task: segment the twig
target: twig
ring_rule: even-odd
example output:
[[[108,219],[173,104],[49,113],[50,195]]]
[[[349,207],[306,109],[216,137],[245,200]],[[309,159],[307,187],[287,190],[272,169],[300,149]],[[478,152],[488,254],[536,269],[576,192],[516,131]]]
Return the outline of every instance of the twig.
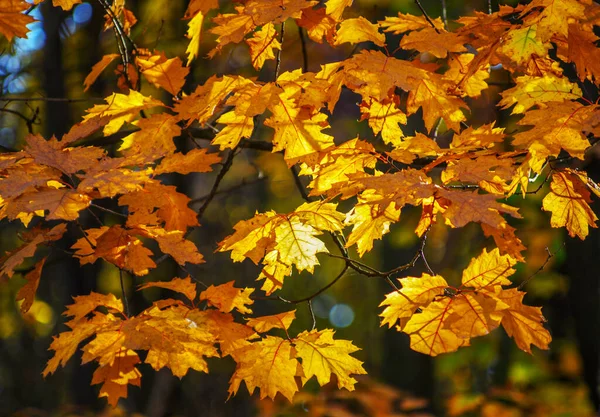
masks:
[[[316,327],[316,318],[313,309],[312,304],[312,300],[308,300],[307,302],[310,314],[311,314],[311,316],[313,324],[311,330],[314,330]]]
[[[257,178],[249,182],[244,179],[241,183],[233,186],[224,190],[217,191],[214,195],[227,194],[237,190],[249,185],[254,185],[267,179],[267,177],[261,174]],[[192,200],[191,199],[190,204],[197,203],[204,201],[209,198],[210,194],[208,194]]]
[[[444,29],[448,30],[447,10],[446,0],[441,0],[442,8],[442,18],[444,25]]]
[[[518,286],[518,290],[522,290],[527,283],[544,269],[551,259],[552,258],[559,252],[565,248],[565,244],[563,241],[563,245],[557,250],[553,253],[552,254],[547,246],[545,249],[547,253],[547,257],[543,264],[531,275],[526,279]]]
[[[129,306],[125,291],[124,284],[123,275],[123,271],[120,267],[119,269],[119,273],[120,283],[122,294],[123,302],[124,300],[125,313],[128,319],[130,317],[130,313]]]
[[[300,26],[298,26],[298,30],[301,44],[301,48],[303,61],[302,72],[304,73],[308,72],[308,58],[306,40],[304,29]]]
[[[439,31],[433,22],[430,18],[425,10],[422,5],[420,1],[421,0],[414,0],[417,5],[421,11],[423,15],[427,21],[434,29],[438,34],[440,33]]]
[[[128,215],[121,213],[115,211],[98,205],[93,203],[91,203],[90,206],[115,215],[126,218],[128,217]]]
[[[490,0],[488,0],[488,14],[492,14],[493,13],[492,8],[492,1]]]
[[[37,102],[35,101],[44,102],[63,102],[72,103],[76,102],[99,101],[104,101],[104,98],[95,97],[85,98],[67,98],[45,97],[34,97],[30,98],[20,97],[0,97],[0,101],[15,102]]]
[[[218,188],[225,175],[232,165],[237,149],[237,147],[230,151],[228,156],[219,173],[216,178],[212,188],[208,195],[206,196],[204,204],[199,208],[197,217],[199,221],[208,207],[208,206],[215,196],[217,194]]]
[[[340,273],[328,284],[309,296],[299,299],[293,300],[289,300],[282,297],[276,297],[281,301],[292,304],[296,304],[309,301],[313,299],[334,285],[338,281],[343,277],[349,266],[346,264]]]
[[[285,30],[285,21],[281,23],[281,30],[280,37],[279,41],[281,45],[281,48],[277,51],[276,60],[276,64],[274,77],[276,82],[279,75],[280,68],[281,64],[281,55],[283,47],[284,36]]]
[[[28,132],[33,135],[33,126],[35,123],[37,119],[37,111],[36,111],[31,119],[26,116],[23,114],[15,110],[4,108],[0,108],[0,112],[3,112],[15,115],[24,120],[27,126]]]

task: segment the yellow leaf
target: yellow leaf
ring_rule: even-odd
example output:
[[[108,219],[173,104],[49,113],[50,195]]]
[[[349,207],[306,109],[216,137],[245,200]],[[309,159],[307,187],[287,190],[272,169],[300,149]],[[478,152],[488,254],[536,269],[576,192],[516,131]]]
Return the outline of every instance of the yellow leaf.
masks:
[[[189,72],[189,68],[184,66],[178,57],[167,59],[163,53],[150,56],[136,57],[136,63],[143,76],[153,85],[164,89],[174,96],[178,95],[185,82],[185,79]]]
[[[551,227],[566,227],[568,232],[571,237],[578,236],[581,240],[585,239],[588,234],[589,226],[593,227],[597,227],[595,223],[598,219],[588,203],[591,202],[590,193],[578,177],[566,170],[557,172],[552,175],[552,181],[550,187],[550,191],[543,200],[543,210],[552,212],[551,221]]]
[[[509,306],[496,298],[485,296],[481,294],[465,292],[457,296],[452,300],[451,309],[451,314],[444,323],[445,327],[451,330],[459,337],[467,340],[471,338],[488,334],[499,326],[504,312]]]
[[[509,285],[512,283],[508,278],[516,271],[511,267],[516,264],[516,260],[508,255],[500,255],[499,250],[497,248],[488,253],[485,248],[479,257],[472,259],[470,264],[463,272],[461,289],[464,287],[469,287],[478,290],[482,289],[486,287],[502,285]]]
[[[281,44],[277,38],[277,32],[274,25],[269,22],[256,31],[251,38],[247,39],[246,42],[249,46],[250,50],[251,62],[253,66],[256,70],[260,70],[263,66],[266,60],[271,59],[275,59],[275,55],[274,50],[281,50]]]
[[[330,16],[337,21],[339,21],[343,13],[346,8],[351,6],[354,0],[327,0],[325,3],[326,9],[326,13]]]
[[[342,21],[335,37],[334,45],[339,45],[347,42],[353,44],[370,41],[379,46],[385,46],[385,35],[379,32],[379,28],[377,24],[373,24],[368,20],[361,16],[360,17],[351,19],[346,19]]]
[[[407,103],[407,110],[408,114],[414,114],[421,106],[423,109],[423,117],[427,130],[431,131],[437,121],[441,117],[449,128],[456,132],[460,132],[460,123],[467,119],[460,108],[468,108],[467,104],[460,98],[447,94],[448,86],[440,77],[439,79],[432,74],[430,80],[424,79],[416,83],[416,87],[410,91]]]
[[[102,118],[109,117],[103,131],[105,135],[110,135],[116,133],[124,123],[133,121],[138,115],[139,111],[158,106],[164,106],[163,103],[150,97],[146,97],[134,90],[130,90],[128,95],[114,93],[106,99],[107,105],[96,105],[87,111],[88,114],[82,117],[86,123],[92,123],[96,120]]]
[[[329,382],[333,373],[337,378],[337,384],[338,388],[345,388],[352,392],[357,381],[349,374],[367,374],[362,366],[362,362],[349,355],[359,349],[348,340],[333,340],[334,331],[330,329],[326,329],[321,331],[313,330],[309,332],[305,330],[292,340],[296,349],[297,357],[301,359],[303,374],[301,377],[303,385],[312,377],[316,375],[319,385],[323,386]]]
[[[360,120],[368,119],[368,122],[375,135],[381,133],[382,140],[386,143],[398,146],[404,137],[404,133],[398,124],[406,125],[407,121],[406,114],[398,108],[399,102],[397,95],[392,99],[387,99],[382,102],[372,99],[368,101],[363,101],[360,106],[360,109],[363,114]]]
[[[510,30],[505,37],[502,46],[497,50],[519,65],[525,64],[531,59],[533,55],[544,56],[547,54],[550,45],[539,39],[537,35],[537,24],[532,25]]]
[[[211,144],[220,146],[219,147],[221,151],[228,148],[232,149],[236,147],[243,138],[250,138],[254,129],[254,124],[253,117],[246,115],[236,113],[236,111],[231,111],[223,114],[216,122],[226,125],[215,136],[211,143]]]
[[[257,387],[260,391],[260,399],[267,397],[274,399],[279,392],[290,401],[298,390],[298,386],[294,377],[303,375],[301,365],[296,359],[296,350],[289,341],[278,337],[266,336],[266,338],[238,350],[233,354],[237,364],[236,369],[230,380],[230,386],[229,390],[230,396],[236,394],[242,381],[244,381],[251,395]]]
[[[516,289],[502,290],[497,296],[501,301],[509,305],[509,309],[503,311],[502,324],[508,335],[514,338],[518,347],[526,352],[531,353],[531,343],[541,349],[548,349],[548,345],[551,341],[550,333],[544,328],[542,323],[546,321],[541,312],[541,308],[523,305],[522,301],[525,293],[521,292]]]
[[[177,124],[177,120],[168,114],[154,114],[146,118],[141,119],[132,123],[137,126],[139,130],[123,138],[123,142],[118,150],[133,163],[145,164],[150,163],[164,156],[173,154],[177,149],[172,139],[181,134],[181,129]]]
[[[402,330],[406,333],[410,335],[410,345],[413,350],[432,356],[437,356],[438,354],[456,351],[460,346],[469,346],[469,340],[460,338],[452,330],[444,328],[443,323],[447,320],[451,313],[450,307],[452,303],[452,299],[447,297],[439,301],[433,301],[420,313],[414,314],[406,324]]]
[[[233,288],[234,281],[229,281],[231,282],[216,286],[211,285],[207,289],[200,293],[200,300],[207,300],[208,304],[215,307],[222,312],[227,313],[231,312],[234,308],[243,314],[252,314],[252,310],[246,306],[255,303],[250,297],[254,289],[250,288]]]
[[[518,114],[523,113],[536,104],[541,108],[545,108],[544,103],[551,101],[562,102],[566,100],[576,100],[581,98],[582,94],[581,90],[576,84],[572,83],[565,77],[558,77],[552,74],[547,74],[542,77],[521,76],[516,78],[516,86],[501,93],[503,98],[498,104],[503,106],[504,109],[516,104],[511,113],[512,114]]]
[[[434,300],[436,296],[443,294],[444,290],[448,285],[444,278],[438,275],[432,276],[428,274],[423,274],[420,278],[412,277],[404,278],[398,280],[402,287],[399,291],[395,291],[386,295],[386,299],[380,303],[380,307],[387,306],[380,315],[382,317],[381,326],[387,324],[390,328],[398,322],[401,318],[410,317],[415,313],[418,308],[425,307]]]
[[[399,12],[397,17],[392,17],[386,16],[384,21],[380,21],[379,25],[383,28],[385,32],[392,32],[395,36],[412,30],[417,30],[429,28],[430,24],[424,16],[420,16],[405,14]],[[432,20],[439,31],[443,29],[443,21],[439,17]]]
[[[200,46],[202,26],[204,18],[204,14],[200,11],[201,12],[196,13],[192,19],[188,23],[188,29],[186,35],[190,40],[188,45],[186,51],[188,58],[186,65],[189,66],[194,58],[198,57]]]
[[[296,310],[292,310],[279,314],[259,317],[251,318],[247,321],[247,325],[251,327],[255,330],[260,333],[264,333],[274,328],[283,329],[287,330],[295,318],[295,314]]]
[[[177,230],[168,231],[160,227],[138,225],[130,232],[154,239],[158,243],[159,247],[162,252],[171,256],[179,265],[183,266],[187,263],[200,264],[205,262],[201,253],[199,253],[195,244],[191,241],[186,239],[183,231]]]

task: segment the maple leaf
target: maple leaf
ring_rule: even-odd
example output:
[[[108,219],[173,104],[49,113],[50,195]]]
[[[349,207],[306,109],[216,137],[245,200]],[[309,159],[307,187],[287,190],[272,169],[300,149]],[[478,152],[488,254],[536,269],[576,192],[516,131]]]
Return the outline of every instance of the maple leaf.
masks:
[[[414,31],[403,37],[400,43],[400,47],[404,49],[414,49],[420,52],[428,52],[438,58],[445,58],[449,52],[457,53],[467,51],[463,44],[467,41],[454,33],[428,27],[418,31]]]
[[[343,388],[353,391],[357,380],[349,376],[352,374],[366,374],[362,362],[349,355],[359,349],[349,341],[345,340],[333,340],[334,331],[330,329],[319,331],[315,330],[302,332],[293,339],[297,357],[301,359],[303,374],[301,378],[303,385],[312,377],[316,375],[318,383],[322,386],[329,382],[332,374],[336,375],[338,388]]]
[[[277,38],[277,33],[273,24],[271,23],[267,23],[254,33],[253,37],[246,40],[246,42],[249,46],[252,65],[256,70],[260,70],[263,66],[266,60],[271,59],[275,59],[275,55],[274,50],[281,50],[281,44]]]
[[[292,310],[280,314],[258,317],[251,318],[247,320],[247,325],[251,327],[256,331],[260,333],[264,333],[274,328],[277,328],[287,330],[295,318],[295,314],[296,310]]]
[[[198,251],[194,243],[184,238],[184,232],[179,230],[174,230],[168,231],[160,227],[155,227],[139,225],[131,229],[130,233],[138,234],[142,236],[152,238],[158,243],[159,247],[162,252],[171,256],[179,265],[183,266],[187,263],[197,264],[204,263],[203,256]]]
[[[98,398],[107,397],[108,403],[115,408],[120,398],[127,398],[127,385],[129,384],[140,387],[142,373],[134,366],[140,363],[139,356],[134,351],[123,349],[118,354],[112,363],[97,368],[93,374],[91,384],[93,385],[103,383]]]
[[[399,12],[397,16],[393,17],[386,16],[384,20],[378,22],[385,32],[392,32],[395,36],[409,31],[425,29],[430,27],[429,21],[423,16],[416,16]],[[440,17],[431,20],[437,29],[439,30],[443,29],[443,23]]]
[[[250,297],[254,289],[248,288],[233,288],[234,281],[229,281],[231,282],[216,286],[211,285],[200,294],[200,300],[207,300],[208,304],[215,307],[224,313],[230,313],[234,308],[243,314],[251,314],[252,310],[246,306],[255,303]]]
[[[550,192],[543,198],[543,210],[552,212],[551,221],[551,227],[566,227],[568,232],[571,237],[578,236],[581,240],[585,239],[588,234],[589,226],[593,227],[597,227],[595,223],[598,219],[588,203],[591,202],[589,190],[584,186],[579,177],[573,174],[569,170],[553,173],[550,188]]]
[[[193,172],[208,172],[212,171],[211,165],[215,164],[221,161],[221,158],[215,153],[208,154],[206,149],[193,149],[186,154],[178,153],[174,153],[165,157],[157,167],[154,174],[158,175],[163,173],[176,172],[182,174],[187,174]]]
[[[516,289],[503,290],[497,297],[510,307],[503,312],[502,324],[508,335],[514,338],[517,346],[526,352],[531,354],[531,343],[541,349],[547,349],[551,339],[550,333],[544,328],[542,324],[545,320],[539,307],[532,307],[523,305],[522,301],[525,293],[521,292]]]
[[[184,67],[181,61],[178,57],[167,59],[163,52],[149,56],[136,57],[136,63],[143,76],[153,85],[164,89],[175,96],[179,93],[184,84],[189,71],[189,67]]]
[[[66,174],[72,174],[82,170],[87,170],[96,164],[99,159],[106,154],[102,148],[93,147],[63,148],[62,144],[54,138],[47,141],[39,135],[30,135],[25,138],[27,144],[25,150],[37,163],[49,166],[57,169]]]
[[[461,338],[451,329],[444,328],[443,324],[451,315],[451,311],[450,307],[452,303],[452,298],[445,298],[439,301],[432,301],[421,313],[413,315],[403,327],[402,331],[410,335],[410,347],[414,350],[432,356],[437,356],[438,354],[456,351],[460,346],[469,346],[469,340]]]
[[[537,23],[532,25],[510,30],[506,36],[503,45],[497,50],[506,56],[512,61],[518,65],[526,64],[534,55],[541,56],[546,56],[550,45],[537,37]]]
[[[316,9],[309,8],[302,10],[302,15],[300,19],[296,20],[298,26],[305,28],[310,39],[318,43],[323,43],[323,37],[325,37],[329,43],[333,43],[333,38],[337,22],[334,18],[327,13],[326,8],[322,8]]]
[[[34,191],[26,193],[13,200],[11,206],[7,207],[6,214],[8,218],[12,220],[20,218],[24,215],[33,215],[44,216],[44,212],[49,211],[44,217],[48,220],[76,220],[79,216],[79,212],[89,206],[91,202],[91,197],[78,191],[64,188],[60,189],[56,189],[51,187],[39,187]],[[0,217],[3,217],[1,212]]]
[[[399,320],[406,317],[411,317],[417,309],[428,305],[434,300],[436,296],[443,294],[444,290],[448,285],[444,278],[438,275],[433,276],[428,274],[424,274],[419,278],[413,278],[409,277],[398,280],[402,288],[398,291],[387,294],[385,300],[381,302],[380,307],[386,306],[384,310],[380,315],[383,318],[381,324],[382,326],[386,324],[391,328]]]
[[[154,114],[147,118],[141,119],[132,123],[140,129],[124,138],[119,150],[133,163],[137,163],[144,164],[152,162],[162,157],[173,154],[176,149],[173,139],[181,134],[181,129],[174,118],[166,114]]]
[[[13,37],[18,37],[22,38],[26,37],[28,31],[26,25],[35,21],[32,17],[23,13],[30,7],[30,4],[25,1],[17,0],[0,0],[0,33],[6,37],[8,41],[12,41]]]
[[[296,360],[296,348],[287,340],[272,336],[266,336],[266,338],[237,350],[233,356],[237,363],[236,369],[230,380],[230,386],[229,390],[230,396],[236,394],[242,381],[244,381],[251,395],[256,388],[260,388],[260,399],[267,397],[274,399],[279,392],[291,402],[298,389],[295,377],[303,375],[302,365]]]
[[[190,41],[186,50],[188,57],[186,65],[189,66],[194,59],[198,57],[200,46],[202,26],[204,19],[205,14],[201,11],[198,11],[192,18],[188,23],[188,29],[186,35],[190,40]]]
[[[568,30],[569,22],[586,19],[586,4],[591,4],[591,0],[561,0],[557,1],[553,0],[535,0],[525,6],[520,15],[525,16],[535,8],[542,8],[541,12],[534,18],[537,23],[537,35],[541,40],[546,41],[557,35],[567,36]]]
[[[323,242],[316,237],[324,231],[340,231],[343,227],[341,221],[344,215],[336,211],[337,204],[316,201],[311,203],[305,203],[287,215],[276,215],[273,211],[262,214],[258,214],[251,220],[238,222],[234,227],[237,232],[220,242],[218,251],[232,251],[231,256],[235,263],[249,258],[257,264],[262,258],[265,267],[258,279],[267,279],[262,288],[269,294],[282,287],[283,278],[291,273],[291,266],[295,265],[299,271],[306,270],[313,272],[314,266],[319,264],[317,253],[328,252]]]
[[[155,282],[148,282],[139,286],[138,290],[155,287],[163,288],[178,292],[184,295],[188,300],[193,302],[196,297],[196,284],[191,282],[191,277],[189,276],[183,279],[179,278],[173,278],[172,280],[165,282],[161,281]]]
[[[586,79],[593,81],[597,84],[600,79],[600,64],[597,58],[600,58],[600,51],[596,48],[595,43],[599,38],[590,30],[585,30],[578,24],[570,24],[568,27],[568,60],[575,64],[578,76],[582,81]]]
[[[186,195],[177,192],[175,186],[166,186],[159,183],[147,183],[143,190],[138,191],[127,194],[119,198],[119,205],[124,205],[128,206],[130,213],[127,224],[134,227],[141,224],[150,225],[164,222],[166,231],[179,230],[185,232],[189,226],[198,226],[196,213],[187,206],[190,200]]]
[[[524,76],[516,78],[517,86],[502,92],[503,99],[498,103],[505,109],[516,103],[511,114],[523,113],[535,105],[543,108],[545,102],[554,101],[562,102],[566,100],[576,100],[582,97],[582,93],[580,89],[577,85],[572,83],[565,77],[560,78],[552,74],[548,74],[543,77],[538,77]]]
[[[13,251],[8,253],[0,259],[0,263],[2,267],[0,270],[0,277],[5,275],[10,278],[15,274],[14,269],[20,265],[25,259],[34,256],[38,246],[50,242],[60,240],[66,231],[66,223],[61,223],[51,229],[36,228],[27,234],[22,236],[25,242],[25,244]]]
[[[369,125],[375,134],[380,134],[385,143],[392,144],[397,147],[400,144],[404,134],[399,124],[406,125],[407,121],[406,114],[398,108],[399,102],[396,95],[393,100],[387,99],[382,102],[372,99],[362,102],[360,108],[363,115],[361,120],[368,119]]]
[[[339,21],[345,9],[351,6],[354,0],[326,0],[325,3],[325,8],[327,15],[330,15],[334,20]]]
[[[106,99],[107,105],[96,105],[87,111],[88,114],[83,117],[85,123],[92,123],[96,120],[110,117],[106,121],[103,131],[105,135],[110,135],[118,131],[124,123],[133,121],[137,116],[139,111],[158,106],[164,106],[163,103],[150,97],[146,97],[134,90],[130,90],[128,95],[114,93]]]
[[[279,102],[269,108],[274,115],[265,120],[264,125],[275,129],[273,140],[273,151],[285,151],[284,157],[288,165],[292,165],[298,158],[313,154],[333,145],[333,137],[322,132],[322,130],[329,127],[326,114],[320,113],[312,114],[309,110],[303,107],[299,108],[282,92]]]
[[[16,297],[16,301],[23,300],[19,310],[24,314],[28,312],[34,302],[35,296],[39,283],[41,277],[42,269],[47,258],[48,257],[44,257],[43,259],[36,263],[33,270],[24,276],[27,282],[17,293]]]
[[[98,258],[102,258],[118,267],[129,271],[136,275],[146,275],[151,267],[155,269],[156,265],[151,258],[152,252],[143,246],[142,242],[129,231],[122,228],[119,224],[108,228],[104,227],[99,229],[88,229],[86,232],[86,237],[79,239],[73,247],[77,250],[76,255],[79,255],[81,264],[90,263],[95,262]],[[89,244],[94,244],[94,248]]]
[[[94,65],[89,73],[84,80],[84,92],[86,92],[95,82],[99,76],[115,59],[119,58],[120,54],[107,54],[102,57],[100,61]]]
[[[354,19],[346,19],[342,21],[336,33],[334,45],[339,45],[346,42],[354,44],[370,41],[379,46],[385,46],[385,35],[379,32],[379,27],[361,16]]]

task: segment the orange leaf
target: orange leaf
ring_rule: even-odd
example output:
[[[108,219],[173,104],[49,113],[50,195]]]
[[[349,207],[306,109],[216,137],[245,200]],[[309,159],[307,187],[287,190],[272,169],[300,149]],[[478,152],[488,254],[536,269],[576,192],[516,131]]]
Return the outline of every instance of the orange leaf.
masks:
[[[23,277],[28,281],[17,293],[16,297],[16,301],[23,300],[20,309],[22,314],[27,313],[31,307],[34,301],[36,292],[38,287],[41,276],[43,266],[47,258],[48,257],[44,257],[43,259],[36,263],[35,268]]]
[[[189,276],[183,279],[179,278],[173,278],[172,280],[164,282],[163,281],[153,282],[148,282],[139,286],[137,290],[142,290],[147,288],[156,287],[168,289],[182,294],[189,300],[193,302],[196,296],[196,284],[192,282],[191,277]]]
[[[216,286],[211,285],[205,290],[200,293],[200,300],[207,300],[208,304],[215,307],[222,312],[227,313],[231,312],[234,308],[243,314],[252,314],[252,310],[246,306],[255,303],[250,297],[254,289],[250,288],[234,288],[234,281],[229,281],[231,282]]]
[[[185,79],[189,72],[189,68],[184,66],[178,57],[167,59],[163,52],[147,57],[136,57],[136,62],[143,76],[152,84],[157,87],[163,88],[174,96],[178,95],[185,82]]]
[[[176,172],[182,174],[187,174],[193,172],[208,172],[212,171],[211,165],[221,162],[221,158],[215,153],[207,153],[207,149],[193,149],[186,154],[178,153],[174,153],[165,157],[157,167],[154,173],[157,175],[165,173]]]
[[[84,81],[84,92],[88,90],[98,77],[108,66],[113,61],[121,55],[118,54],[105,54],[100,61],[93,66],[91,72],[87,76]]]
[[[25,1],[17,0],[0,0],[0,33],[6,37],[9,42],[15,37],[25,38],[29,30],[27,29],[26,25],[35,21],[32,17],[23,13],[30,7],[30,4]]]

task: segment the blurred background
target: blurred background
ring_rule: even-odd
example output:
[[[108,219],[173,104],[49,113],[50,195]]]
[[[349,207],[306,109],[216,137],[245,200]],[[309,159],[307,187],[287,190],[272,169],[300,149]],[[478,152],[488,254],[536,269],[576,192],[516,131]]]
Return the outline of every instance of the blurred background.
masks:
[[[510,220],[527,247],[525,264],[520,264],[513,278],[516,284],[535,275],[526,285],[528,305],[542,306],[553,338],[550,351],[535,350],[532,356],[518,350],[502,329],[472,341],[471,347],[433,358],[409,350],[409,336],[379,326],[379,304],[389,290],[388,284],[350,272],[339,283],[313,301],[318,328],[333,327],[338,338],[353,340],[362,350],[355,355],[363,361],[370,378],[361,381],[355,393],[339,392],[333,387],[320,388],[310,383],[292,405],[286,401],[260,402],[244,389],[227,402],[227,384],[235,366],[232,360],[209,360],[210,375],[191,372],[180,381],[165,369],[158,372],[142,365],[142,388],[129,387],[129,397],[115,409],[106,409],[105,399],[97,399],[99,386],[90,386],[94,365],[80,365],[80,356],[45,380],[40,374],[51,354],[47,349],[54,334],[66,330],[61,314],[74,296],[94,291],[120,293],[118,269],[106,262],[82,267],[68,257],[47,264],[31,312],[21,316],[14,296],[25,280],[19,274],[0,285],[0,415],[34,416],[119,415],[176,416],[527,416],[593,416],[598,408],[599,332],[600,315],[597,263],[600,246],[600,234],[593,228],[585,242],[568,238],[562,229],[550,229],[548,215],[540,209],[543,191],[527,198],[511,197],[510,204],[518,206],[525,220]],[[66,13],[47,0],[30,12],[38,21],[32,24],[27,39],[16,39],[12,45],[0,40],[0,147],[18,150],[29,128],[47,138],[64,134],[91,107],[116,90],[116,60],[86,93],[82,81],[104,54],[118,52],[112,30],[104,31],[104,12],[97,1],[84,2]],[[231,233],[236,222],[252,217],[255,211],[290,212],[303,202],[281,155],[244,149],[225,178],[222,189],[236,187],[235,191],[219,194],[205,213],[202,226],[191,235],[207,262],[190,270],[207,285],[236,280],[236,286],[255,287],[259,269],[248,261],[232,264],[228,253],[213,253],[218,242]],[[168,57],[183,56],[187,46],[185,12],[188,0],[128,0],[126,5],[139,19],[131,34],[137,46],[164,51]],[[425,254],[434,271],[455,282],[473,257],[489,244],[477,224],[456,230],[437,223],[429,233]],[[410,208],[403,210],[402,219],[361,261],[385,271],[412,259],[419,242],[413,231],[421,213]],[[184,91],[189,93],[213,74],[237,74],[271,81],[275,62],[269,61],[259,74],[251,67],[246,44],[228,46],[212,60],[201,58],[194,61]],[[490,86],[479,99],[471,100],[470,124],[477,126],[494,121],[511,133],[517,119],[495,108],[500,92],[510,86],[510,76],[500,68],[491,72]],[[356,137],[374,139],[366,121],[359,123],[358,96],[345,90],[330,121],[337,144]],[[281,297],[299,298],[312,294],[335,277],[342,267],[342,261],[320,256],[322,266],[313,274],[296,274],[286,281]],[[363,16],[373,21],[401,13],[421,14],[413,0],[356,0],[343,17]],[[212,175],[172,175],[166,181],[196,200],[197,209],[212,185]],[[334,48],[308,41],[309,71],[317,71],[321,64],[345,59],[354,51],[352,46]],[[300,38],[293,22],[288,20],[282,56],[282,71],[302,68]],[[126,289],[132,310],[138,312],[163,295],[162,290],[135,292],[142,280],[128,277]],[[488,0],[446,0],[447,19],[488,11]],[[0,252],[18,247],[22,225],[4,221],[0,223]],[[143,280],[164,280],[185,275],[173,262],[163,262]],[[274,301],[256,301],[253,311],[258,315],[287,311],[290,306]],[[311,328],[311,318],[305,304],[300,304],[292,332]],[[599,160],[593,156],[580,165],[596,181],[600,180]],[[421,0],[431,17],[442,16],[442,0]],[[170,102],[169,94],[144,83],[142,93]],[[200,56],[204,58],[215,45],[213,35],[204,33]],[[422,129],[422,125],[409,119],[406,135]],[[108,225],[119,220],[104,212],[95,213]],[[183,138],[177,143],[184,151],[192,148],[191,139]],[[418,277],[425,270],[419,262],[408,274]],[[222,13],[234,11],[232,3],[220,0]],[[272,131],[263,127],[258,133],[265,141]],[[341,202],[340,211],[349,211],[352,201]],[[85,214],[81,214],[84,228],[93,226]],[[42,97],[69,99],[55,101],[35,100]],[[15,97],[35,99],[28,101],[9,100]],[[32,262],[20,266],[23,271],[32,266]],[[114,153],[119,145],[106,147]]]

